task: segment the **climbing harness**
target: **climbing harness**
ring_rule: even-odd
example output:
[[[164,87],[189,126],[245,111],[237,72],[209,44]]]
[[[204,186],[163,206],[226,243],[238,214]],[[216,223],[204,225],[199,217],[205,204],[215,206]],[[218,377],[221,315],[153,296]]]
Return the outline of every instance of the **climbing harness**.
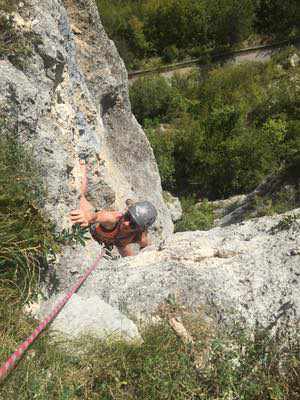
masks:
[[[46,327],[59,313],[72,296],[81,286],[89,276],[96,268],[98,264],[101,259],[106,253],[103,249],[92,265],[84,274],[69,292],[65,295],[63,299],[59,301],[53,310],[44,320],[33,332],[17,349],[7,360],[0,369],[0,382],[5,379],[9,372],[15,367],[17,363],[24,353],[28,348],[35,340],[38,336]]]

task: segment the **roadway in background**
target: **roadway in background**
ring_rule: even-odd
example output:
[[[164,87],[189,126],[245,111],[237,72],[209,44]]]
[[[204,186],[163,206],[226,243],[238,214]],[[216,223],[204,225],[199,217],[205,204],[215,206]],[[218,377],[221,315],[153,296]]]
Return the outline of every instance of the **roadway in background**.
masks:
[[[144,76],[154,75],[158,74],[167,77],[171,77],[176,73],[186,74],[196,67],[203,69],[210,68],[212,64],[223,63],[241,63],[247,61],[260,61],[265,62],[269,60],[273,54],[277,53],[290,45],[293,45],[300,50],[300,37],[291,40],[288,40],[266,45],[257,46],[228,52],[220,53],[213,52],[209,53],[203,53],[203,55],[198,58],[172,64],[166,65],[151,69],[132,71],[128,71],[129,84],[131,84],[137,79]],[[207,58],[211,57],[211,62],[207,64]]]

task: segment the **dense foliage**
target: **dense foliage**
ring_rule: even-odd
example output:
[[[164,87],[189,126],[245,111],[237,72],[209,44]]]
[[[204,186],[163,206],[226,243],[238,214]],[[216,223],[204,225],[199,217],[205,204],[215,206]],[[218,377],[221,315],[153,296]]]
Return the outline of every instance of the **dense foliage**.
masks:
[[[97,0],[102,21],[107,32],[116,44],[121,55],[129,69],[140,67],[150,58],[159,57],[165,62],[169,62],[189,56],[196,56],[204,51],[226,49],[239,45],[246,40],[257,40],[258,36],[271,39],[285,39],[299,34],[300,5],[298,0],[290,0],[283,2],[279,0],[143,0]]]
[[[299,2],[294,0],[285,0],[284,2],[280,0],[259,0],[257,3],[255,15],[255,28],[259,33],[269,35],[280,38],[285,38],[289,34],[299,34],[300,6]]]
[[[145,128],[157,158],[164,188],[183,195],[190,194],[211,199],[220,198],[252,190],[264,177],[299,157],[300,149],[300,132],[299,109],[300,100],[299,81],[299,67],[293,68],[286,65],[288,55],[286,50],[284,57],[276,55],[276,60],[266,63],[253,62],[239,65],[216,68],[208,72],[195,72],[186,76],[178,75],[162,85],[162,77],[144,78],[135,82],[130,89],[134,113]],[[166,102],[166,96],[173,94],[173,101]],[[145,93],[151,93],[150,99]],[[280,61],[285,67],[280,66]]]

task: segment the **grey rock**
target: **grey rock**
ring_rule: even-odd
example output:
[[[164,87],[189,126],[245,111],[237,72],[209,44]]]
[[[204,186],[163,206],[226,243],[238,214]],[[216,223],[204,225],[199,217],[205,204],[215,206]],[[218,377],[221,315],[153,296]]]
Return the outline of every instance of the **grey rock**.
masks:
[[[155,250],[143,252],[136,256],[118,260],[114,262],[104,261],[80,290],[80,295],[85,296],[92,293],[98,296],[115,308],[137,320],[147,320],[156,314],[158,306],[174,295],[178,302],[194,310],[200,307],[207,307],[216,317],[220,321],[228,322],[234,320],[239,320],[249,326],[277,327],[297,323],[300,317],[300,259],[298,253],[292,257],[287,254],[291,248],[300,248],[300,222],[295,221],[283,230],[274,229],[282,219],[282,215],[256,219],[223,228],[218,227],[206,232],[199,231],[177,233],[167,240],[161,251]]]
[[[72,339],[77,338],[83,335],[90,335],[101,339],[114,338],[121,338],[128,341],[141,341],[141,337],[135,324],[119,311],[115,309],[96,296],[87,297],[83,297],[75,293],[63,309],[51,324],[52,331],[57,331],[67,338]],[[41,307],[35,310],[35,315],[38,319],[42,320],[53,310],[55,306],[66,295],[63,293],[58,296],[53,296],[49,301],[42,304]]]
[[[174,196],[170,193],[166,191],[164,191],[163,195],[165,202],[165,203],[169,210],[171,215],[172,221],[175,222],[181,219],[182,215],[182,209],[181,204],[179,198]]]
[[[89,177],[89,196],[97,208],[112,207],[119,209],[125,208],[125,199],[129,197],[135,200],[149,200],[154,203],[158,210],[158,219],[150,234],[156,243],[173,232],[173,226],[170,214],[163,200],[160,178],[153,153],[146,136],[131,112],[128,90],[127,72],[113,42],[109,40],[102,26],[94,0],[72,0],[68,1],[56,0],[28,0],[15,14],[14,19],[15,29],[32,33],[31,46],[33,51],[24,62],[23,71],[18,68],[7,59],[0,60],[0,116],[5,118],[18,134],[21,142],[32,149],[47,187],[47,194],[44,206],[45,213],[57,224],[58,229],[70,228],[69,215],[70,210],[77,207],[81,175],[78,163],[79,153],[88,156]]]
[[[246,195],[238,195],[225,199],[223,199],[209,202],[209,205],[211,205],[213,209],[213,213],[215,218],[216,218],[214,222],[216,227],[217,226],[218,226],[222,218],[223,217],[229,214],[234,210],[240,207],[244,204],[247,197]],[[200,207],[202,203],[200,201],[196,206]]]
[[[81,1],[77,0],[64,1],[60,0],[27,0],[14,16],[15,29],[32,33],[32,54],[25,60],[23,71],[6,59],[0,60],[0,117],[4,116],[12,129],[18,133],[19,139],[24,145],[31,148],[47,189],[43,207],[46,216],[56,223],[57,229],[70,228],[69,212],[79,206],[80,171],[78,161],[79,155],[85,155],[88,161],[89,197],[96,208],[114,207],[121,210],[125,208],[125,199],[150,200],[157,207],[158,213],[157,221],[150,233],[153,242],[158,243],[173,232],[173,225],[170,214],[163,200],[160,178],[153,153],[146,136],[131,112],[128,90],[127,72],[112,41],[108,39],[102,26],[94,0]],[[63,256],[58,256],[55,262],[49,260],[50,271],[45,279],[44,292],[48,295],[54,293],[56,282],[60,280],[61,289],[76,280],[93,255],[100,251],[99,245],[91,240],[86,248],[65,248]]]
[[[300,62],[300,58],[298,54],[296,53],[295,53],[289,57],[289,62],[291,66],[292,67],[294,68],[298,66]]]
[[[300,209],[296,209],[292,212],[271,217],[258,218],[225,227],[217,227],[209,231],[180,232],[170,237],[158,249],[153,246],[134,257],[121,258],[116,260],[102,259],[97,268],[80,289],[78,293],[82,299],[100,299],[136,322],[156,321],[159,307],[171,298],[188,309],[196,311],[199,307],[218,322],[227,324],[236,321],[250,328],[258,326],[275,330],[280,328],[293,329],[300,321],[300,249]],[[60,264],[73,264],[72,272],[68,269],[57,271],[59,284],[55,289],[62,292],[72,286],[97,257],[98,253],[91,242],[83,249],[70,249],[61,256]],[[84,263],[76,256],[76,251],[84,253]],[[92,313],[89,318],[94,318]]]
[[[267,213],[264,211],[265,203],[278,201],[280,203],[285,201],[287,209],[293,209],[300,206],[298,192],[298,187],[300,182],[298,178],[293,177],[294,173],[292,173],[290,177],[286,170],[283,170],[277,174],[270,175],[250,193],[245,196],[241,197],[241,201],[238,201],[233,210],[228,209],[225,214],[215,221],[215,226],[225,226],[236,223],[240,223],[246,218],[252,218],[261,216]]]

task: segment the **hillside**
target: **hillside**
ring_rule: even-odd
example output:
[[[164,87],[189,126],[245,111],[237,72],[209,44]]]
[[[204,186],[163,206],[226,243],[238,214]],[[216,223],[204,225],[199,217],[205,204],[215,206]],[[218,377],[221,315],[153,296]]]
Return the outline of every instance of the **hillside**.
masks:
[[[150,230],[151,244],[132,257],[118,257],[114,251],[107,254],[50,327],[34,342],[19,361],[20,352],[11,358],[19,364],[0,385],[0,400],[151,399],[204,400],[298,400],[300,395],[299,323],[300,315],[299,259],[300,255],[299,194],[299,56],[293,46],[267,63],[218,66],[169,80],[160,77],[138,81],[129,94],[126,68],[113,42],[107,38],[95,0],[28,0],[21,2],[0,0],[0,356],[0,379],[2,364],[33,331],[99,256],[100,248],[87,229],[70,226],[69,211],[78,206],[82,173],[78,159],[87,161],[88,198],[96,209],[125,210],[125,200],[150,200],[157,208],[158,218]],[[207,200],[220,199],[243,192],[252,201],[255,197],[253,190],[265,197],[274,209],[266,217],[253,213],[251,221],[233,219],[228,226],[204,230],[212,226],[212,209]],[[174,233],[171,212],[165,203],[171,196],[162,192],[163,187],[182,197],[185,213]],[[176,3],[162,0],[148,3],[166,6]],[[230,0],[227,12],[235,4]]]
[[[284,3],[278,0],[271,1],[267,0],[183,0],[179,2],[175,0],[143,0],[139,1],[131,0],[97,0],[103,24],[109,36],[115,43],[129,70],[153,67],[167,63],[200,57],[209,62],[211,53],[231,50],[250,46],[256,44],[269,43],[275,40],[285,40],[299,36],[299,26],[300,8],[298,0],[289,0]]]

